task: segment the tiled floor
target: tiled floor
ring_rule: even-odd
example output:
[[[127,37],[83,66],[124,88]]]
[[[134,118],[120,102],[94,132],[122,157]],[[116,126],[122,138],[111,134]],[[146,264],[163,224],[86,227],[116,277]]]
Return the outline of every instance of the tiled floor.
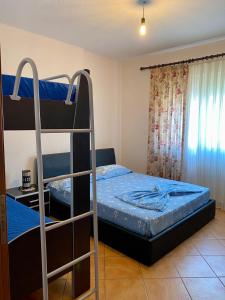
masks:
[[[188,299],[199,300],[220,300],[225,299],[225,213],[217,209],[216,218],[210,223],[159,261],[150,267],[144,266],[114,250],[100,243],[99,249],[100,255],[99,261],[100,267],[100,300],[107,300],[184,300]],[[50,284],[50,300],[71,300],[71,289],[70,274],[69,274]],[[25,300],[37,300],[41,299],[41,293],[38,291]],[[92,270],[92,285],[94,275]],[[91,263],[93,268],[93,259]]]

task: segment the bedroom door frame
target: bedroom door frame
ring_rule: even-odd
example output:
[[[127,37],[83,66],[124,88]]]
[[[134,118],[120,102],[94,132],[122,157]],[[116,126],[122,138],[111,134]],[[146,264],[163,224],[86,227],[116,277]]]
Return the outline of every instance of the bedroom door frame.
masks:
[[[1,68],[1,48],[0,51],[0,300],[10,300],[10,289],[9,266],[8,242],[7,222],[6,199],[6,189],[5,170],[5,166],[4,143],[4,135],[3,102],[2,91]]]

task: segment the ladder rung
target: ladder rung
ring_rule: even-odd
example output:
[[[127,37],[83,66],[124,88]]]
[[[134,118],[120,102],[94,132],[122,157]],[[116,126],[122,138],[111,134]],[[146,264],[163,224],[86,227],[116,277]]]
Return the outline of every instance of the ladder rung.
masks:
[[[79,172],[63,175],[52,177],[44,179],[43,178],[43,183],[49,183],[49,182],[61,180],[69,178],[77,177],[91,174],[92,172],[92,170],[87,170],[89,171],[85,171]]]
[[[89,133],[93,131],[92,129],[41,129],[41,133]]]
[[[94,212],[92,209],[91,211],[84,213],[68,219],[63,221],[61,221],[52,225],[46,226],[45,229],[46,232],[63,226],[71,223],[81,219],[85,218],[94,214]]]
[[[47,278],[49,279],[62,272],[72,267],[76,264],[86,259],[91,256],[91,255],[95,253],[95,251],[91,251],[87,253],[70,262],[59,268],[47,274]]]
[[[74,299],[79,300],[83,300],[89,297],[93,294],[96,293],[96,288],[92,289],[86,292],[80,296]]]

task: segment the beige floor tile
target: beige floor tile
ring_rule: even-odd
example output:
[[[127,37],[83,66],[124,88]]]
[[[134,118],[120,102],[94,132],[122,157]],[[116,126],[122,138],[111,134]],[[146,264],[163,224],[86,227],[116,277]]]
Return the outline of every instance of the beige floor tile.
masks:
[[[140,265],[135,261],[125,257],[106,257],[105,260],[105,278],[108,279],[122,279],[120,278],[129,279],[140,278],[141,274]]]
[[[190,295],[193,300],[225,300],[225,289],[224,287],[218,278],[183,278],[185,285],[188,290]]]
[[[99,296],[100,300],[105,300],[105,280],[99,280]],[[91,288],[93,289],[95,287],[95,283],[93,279],[91,279]],[[94,294],[93,296],[92,294],[92,296],[87,299],[90,300],[94,300],[96,299]]]
[[[49,284],[49,300],[57,300],[62,299],[63,294],[66,286],[66,280],[61,278],[60,278]],[[24,299],[25,300],[42,300],[42,289],[39,290],[33,293],[29,296]]]
[[[219,278],[220,280],[223,284],[225,287],[225,277],[221,277]]]
[[[147,295],[144,283],[142,279],[116,279],[114,280],[106,280],[105,282],[105,286],[106,300],[147,300]]]
[[[99,257],[99,279],[104,279],[105,277],[105,262],[104,257]],[[94,258],[92,255],[90,262],[91,262],[90,269],[91,273],[91,277],[94,277],[95,270],[94,267]],[[66,274],[62,277],[67,280],[71,280],[72,276],[72,272],[70,272]]]
[[[55,281],[49,284],[49,300],[59,300],[59,295],[61,295],[62,296],[65,289],[66,283],[66,281],[60,278]]]
[[[105,280],[99,280],[99,296],[100,300],[105,300]],[[94,278],[91,278],[91,289],[95,288],[95,282]],[[93,296],[92,294],[92,296],[87,299],[90,300],[94,300],[96,299],[94,294]]]
[[[70,280],[72,276],[72,272],[68,272],[67,274],[63,275],[62,279],[63,278],[66,280]]]
[[[225,239],[219,239],[218,241],[225,247]]]
[[[148,300],[189,300],[191,299],[181,279],[176,278],[178,279],[173,278],[175,279],[144,279],[147,288],[148,296]]]
[[[212,231],[216,238],[219,239],[225,239],[225,221],[222,225],[221,222],[218,222],[218,223],[212,226]]]
[[[225,222],[225,211],[221,210],[222,209],[217,209],[216,212],[216,217],[215,215],[216,220],[218,220],[224,222]]]
[[[189,238],[189,240],[198,239],[202,240],[203,239],[216,239],[216,237],[214,233],[213,232],[212,228],[212,224],[208,223],[210,224],[208,224],[195,233],[192,237]]]
[[[65,288],[65,290],[62,298],[58,298],[58,300],[60,299],[65,300],[72,300],[72,288],[71,281],[67,281]],[[100,300],[105,300],[105,284],[104,280],[99,280],[99,288]],[[93,295],[86,299],[91,300],[95,300],[95,295]],[[94,282],[95,281],[91,280],[91,289],[94,288]]]
[[[123,256],[121,257],[125,256],[125,255],[118,251],[108,246],[105,246],[105,256],[108,257],[119,257]]]
[[[105,279],[105,261],[104,257],[99,257],[99,279]],[[95,273],[95,270],[94,259],[95,258],[91,257],[91,276],[93,277]]]
[[[99,242],[98,245],[98,251],[99,257],[104,257],[105,255],[105,245],[101,242]],[[94,249],[94,241],[92,237],[90,240],[90,248],[92,252]]]
[[[195,240],[194,243],[195,246],[199,252],[203,255],[225,255],[225,246],[221,241],[212,239],[207,239],[203,240]]]
[[[219,278],[220,275],[221,277],[224,276],[225,276],[225,256],[204,256],[205,259],[210,266]]]
[[[185,241],[173,250],[168,253],[168,256],[186,256],[201,255],[195,247],[193,243],[190,239],[189,239]]]
[[[181,277],[215,277],[214,273],[209,266],[201,256],[187,256],[183,257],[178,257],[174,258],[175,260],[176,267]]]
[[[146,267],[127,257],[121,253],[107,246],[100,242],[99,244],[100,296],[100,300],[146,300],[146,288],[148,293],[148,300],[175,300],[190,299],[186,289],[179,277],[181,274],[193,300],[218,300],[225,299],[224,291],[225,281],[225,212],[217,209],[216,218],[186,241],[173,250],[166,256],[150,267]],[[69,273],[49,285],[49,300],[71,300],[71,273]],[[42,290],[39,290],[23,300],[42,300]],[[91,287],[94,287],[94,282],[93,259],[91,259]],[[219,278],[199,278],[202,277],[215,277],[214,271]],[[93,239],[91,239],[91,249],[93,249]],[[88,300],[95,300],[94,295]],[[205,255],[203,258],[198,255]]]
[[[149,267],[142,265],[141,266],[141,271],[144,278],[172,278],[179,277],[179,274],[176,269],[174,259],[173,257],[168,257],[168,256],[161,259]]]
[[[221,214],[216,214],[214,221],[216,221],[216,223],[220,223],[219,222],[222,224],[225,224],[225,211],[221,212]]]

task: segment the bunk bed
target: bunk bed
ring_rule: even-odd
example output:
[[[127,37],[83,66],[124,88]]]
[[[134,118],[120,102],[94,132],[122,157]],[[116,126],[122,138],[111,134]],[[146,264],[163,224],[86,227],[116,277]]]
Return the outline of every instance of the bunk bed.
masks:
[[[40,237],[39,214],[35,211],[12,199],[7,197],[7,201],[8,233],[9,261],[10,284],[11,296],[11,300],[20,300],[36,290],[42,287],[42,279]],[[71,224],[51,232],[51,231],[47,233],[48,255],[48,270],[50,272],[72,260],[73,256],[72,248],[73,249],[72,241],[73,231]],[[68,272],[67,271],[51,279],[53,280],[62,275]],[[46,222],[52,224],[53,220],[47,219]]]
[[[0,276],[0,299],[10,300],[10,294],[9,271],[8,246],[7,225],[6,202],[6,188],[5,165],[4,141],[3,127],[4,129],[3,118],[3,108],[2,93],[1,58],[1,50],[0,52],[0,274],[4,274],[4,276]]]
[[[7,197],[6,201],[8,216],[8,242],[10,284],[11,300],[20,300],[32,292],[43,286],[43,276],[42,254],[40,242],[40,218],[39,213]],[[73,271],[73,297],[77,297],[90,289],[90,259],[88,255],[84,260],[80,260],[76,265],[70,263],[90,251],[90,222],[89,218],[79,220],[74,223],[62,224],[65,226],[57,226],[58,223],[46,217],[44,221],[49,227],[55,225],[54,230],[46,231],[46,239],[48,263],[46,267],[48,274],[53,273],[49,281],[56,279],[69,271]],[[45,130],[66,130],[74,128],[80,128],[82,133],[83,128],[89,128],[90,117],[89,110],[90,109],[88,84],[86,76],[81,75],[87,73],[82,71],[79,80],[79,85],[76,89],[72,84],[68,85],[59,83],[43,81],[39,81],[39,89],[41,98],[46,101],[40,101],[40,107],[41,127]],[[2,78],[3,84],[3,100],[1,104],[3,108],[4,118],[4,130],[35,130],[35,114],[33,97],[35,92],[32,87],[34,81],[29,78],[21,78],[19,93],[23,101],[12,101],[9,95],[12,95],[15,77],[6,74]],[[90,169],[90,161],[89,157],[90,141],[89,133],[75,134],[71,133],[71,143],[73,144],[72,167],[73,172],[82,172],[83,170]],[[81,177],[72,178],[76,185],[76,202],[70,215],[76,216],[86,213],[90,210],[90,192],[90,175],[88,173]],[[67,99],[69,94],[69,105],[65,105],[64,100]],[[63,271],[54,275],[53,271],[61,269]],[[69,267],[65,269],[62,268],[65,265]],[[76,147],[76,156],[74,155]]]
[[[179,182],[172,181],[136,173],[128,169],[119,167],[120,171],[112,178],[108,178],[104,180],[97,180],[98,212],[99,228],[99,239],[108,245],[137,260],[146,265],[150,265],[181,243],[214,218],[215,214],[215,201],[209,198],[209,190],[206,188]],[[168,208],[163,212],[138,208],[123,202],[115,198],[116,195],[127,190],[131,191],[136,188],[143,190],[151,188],[152,183],[163,186],[174,185],[184,190],[182,196],[178,197],[171,197],[168,204]],[[50,186],[52,214],[60,218],[67,218],[70,210],[70,203],[69,196],[70,188],[66,182],[59,182],[58,184]],[[65,172],[69,166],[68,153],[61,153],[60,155],[56,154],[43,155],[44,169],[44,177],[53,176],[54,172]],[[96,149],[96,163],[98,167],[116,164],[114,149]],[[194,193],[189,195],[189,191],[197,191]],[[50,167],[54,165],[54,170]]]

